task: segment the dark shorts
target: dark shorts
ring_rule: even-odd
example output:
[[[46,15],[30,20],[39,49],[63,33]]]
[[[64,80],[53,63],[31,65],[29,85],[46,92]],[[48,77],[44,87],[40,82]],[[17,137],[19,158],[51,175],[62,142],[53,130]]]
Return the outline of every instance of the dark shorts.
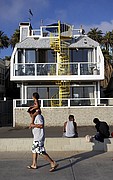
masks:
[[[100,134],[98,132],[95,136],[95,138],[97,141],[104,142],[104,138],[100,136]]]

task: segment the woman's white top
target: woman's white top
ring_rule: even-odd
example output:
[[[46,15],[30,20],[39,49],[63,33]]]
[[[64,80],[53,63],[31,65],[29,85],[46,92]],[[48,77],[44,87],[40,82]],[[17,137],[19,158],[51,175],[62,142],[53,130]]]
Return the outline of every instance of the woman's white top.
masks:
[[[65,136],[68,137],[73,137],[75,134],[75,130],[74,126],[73,121],[67,121],[66,128]]]

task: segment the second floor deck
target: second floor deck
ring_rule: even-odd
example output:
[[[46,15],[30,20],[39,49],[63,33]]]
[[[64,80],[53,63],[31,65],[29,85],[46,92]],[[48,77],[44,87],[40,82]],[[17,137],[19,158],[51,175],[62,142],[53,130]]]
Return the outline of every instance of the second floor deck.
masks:
[[[101,80],[105,77],[104,76],[101,65],[100,63],[83,62],[75,63],[69,62],[71,63],[19,63],[13,64],[13,70],[11,74],[11,80],[15,80],[19,81],[24,80]]]

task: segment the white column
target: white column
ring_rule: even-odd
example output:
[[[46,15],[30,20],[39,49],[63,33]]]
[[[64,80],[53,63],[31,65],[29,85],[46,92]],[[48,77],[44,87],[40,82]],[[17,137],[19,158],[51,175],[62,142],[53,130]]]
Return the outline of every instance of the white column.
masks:
[[[22,104],[24,104],[24,86],[22,82],[21,89],[21,96]]]
[[[27,104],[27,85],[25,85],[25,104]]]
[[[61,64],[60,55],[57,51],[57,73],[56,71],[57,76],[60,75],[61,75],[60,72],[60,66],[61,66],[60,62]]]
[[[96,87],[96,83],[95,85],[94,88],[95,86],[94,90],[94,94],[95,102],[95,106],[97,106],[97,94]]]
[[[43,29],[41,25],[40,29],[41,33],[40,31],[41,37],[43,37]]]
[[[78,76],[80,76],[80,63],[78,63]]]
[[[14,67],[15,63],[14,61],[15,57],[15,54],[17,50],[17,48],[14,48],[14,50],[11,57],[10,70],[10,80],[12,80],[14,75],[14,73],[13,73],[15,70],[15,65]]]
[[[23,64],[25,64],[25,50],[24,48],[23,53]],[[24,66],[23,72],[25,73],[25,65]]]
[[[68,99],[68,106],[70,109],[70,99]]]
[[[98,81],[97,90],[98,88],[97,96],[98,100],[97,103],[100,104],[100,81]]]
[[[93,49],[94,55],[94,64],[96,62],[95,55],[95,48]]]
[[[13,100],[13,127],[15,127],[16,123],[16,115],[15,111],[16,107],[16,100]]]

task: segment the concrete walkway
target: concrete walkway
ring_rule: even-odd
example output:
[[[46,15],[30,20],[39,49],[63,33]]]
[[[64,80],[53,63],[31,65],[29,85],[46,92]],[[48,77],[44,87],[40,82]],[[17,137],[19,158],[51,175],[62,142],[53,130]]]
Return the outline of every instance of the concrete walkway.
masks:
[[[7,127],[0,127],[0,138],[31,138],[32,136],[31,130],[26,127],[27,128],[17,127],[19,128]],[[62,129],[64,128],[60,127],[46,127],[45,130],[46,135],[47,139],[49,137],[62,137],[63,132],[62,132],[63,130]],[[78,126],[78,131],[79,137],[84,137],[88,134],[89,135],[93,135],[97,132],[96,131],[94,126],[80,126],[79,128]],[[113,132],[113,126],[110,126],[110,132]]]
[[[30,150],[31,146],[30,147],[28,151],[14,152],[7,152],[9,151],[0,152],[0,180],[11,180],[15,179],[16,180],[29,180],[33,179],[33,180],[37,179],[42,180],[96,180],[109,180],[113,179],[113,161],[111,160],[113,156],[113,152],[94,151],[90,150],[85,152],[67,151],[63,151],[57,152],[53,151],[49,151],[49,155],[55,160],[59,163],[59,167],[57,168],[55,172],[51,173],[49,172],[50,166],[40,155],[38,163],[39,168],[35,170],[27,169],[27,165],[31,165],[32,158]],[[18,140],[25,139],[32,139],[31,131],[27,128],[27,129],[7,127],[1,127],[0,130],[0,140],[6,140],[6,143],[10,141],[12,139],[16,139],[18,145]],[[51,140],[55,138],[56,137],[60,138],[62,135],[62,128],[60,127],[55,127],[53,128],[46,128],[46,137],[51,139]],[[95,131],[94,127],[80,127],[79,129],[78,127],[79,136],[83,137],[87,134],[94,135]],[[112,127],[110,127],[111,132],[112,131]]]
[[[80,138],[66,138],[62,137],[62,127],[46,127],[46,133],[45,146],[47,151],[61,151],[59,152],[66,151],[105,151],[103,152],[109,151],[113,151],[113,138],[105,139],[104,143],[99,142],[95,140],[92,141],[94,142],[87,142],[85,137],[87,134],[92,135],[94,135],[96,132],[94,127],[78,127],[79,137]],[[33,139],[32,136],[31,129],[25,128],[19,128],[5,127],[1,127],[0,130],[0,152],[13,152],[13,151],[17,152],[24,151],[28,151],[28,153],[31,149]],[[112,132],[112,127],[110,128]]]
[[[0,180],[14,180],[12,179],[19,180],[33,180],[37,179],[42,180],[90,180],[112,180],[113,178],[113,161],[111,160],[113,156],[113,153],[91,152],[93,151],[89,152],[83,152],[85,153],[77,152],[66,152],[58,153],[60,152],[49,153],[50,156],[59,163],[59,167],[55,171],[51,173],[49,172],[50,166],[45,160],[40,157],[38,162],[39,168],[35,170],[27,169],[27,165],[31,165],[32,158],[31,157],[31,153],[24,152],[20,153],[13,153],[15,152],[7,153],[0,153]]]

